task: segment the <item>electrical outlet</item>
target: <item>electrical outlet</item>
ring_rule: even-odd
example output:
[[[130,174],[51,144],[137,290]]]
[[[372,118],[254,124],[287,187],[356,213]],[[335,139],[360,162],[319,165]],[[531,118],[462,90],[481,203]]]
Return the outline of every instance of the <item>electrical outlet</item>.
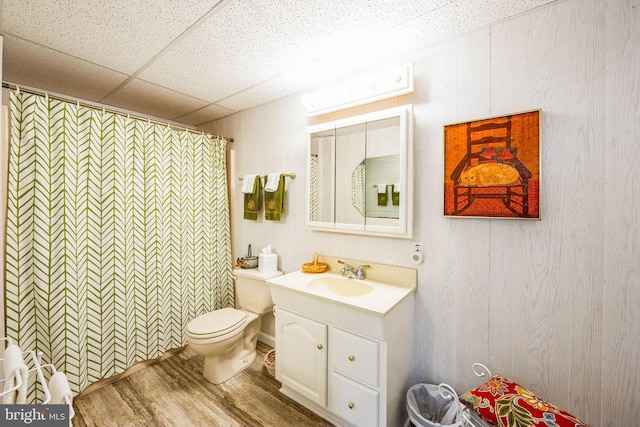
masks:
[[[416,252],[422,252],[423,244],[423,242],[412,242],[412,247],[415,253]]]

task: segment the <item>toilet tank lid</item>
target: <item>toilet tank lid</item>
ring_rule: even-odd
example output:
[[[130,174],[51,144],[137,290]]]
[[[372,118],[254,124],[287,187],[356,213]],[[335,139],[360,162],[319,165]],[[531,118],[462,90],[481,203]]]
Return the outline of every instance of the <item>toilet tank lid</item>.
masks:
[[[283,274],[281,271],[269,272],[261,272],[256,269],[247,269],[235,268],[233,271],[233,275],[240,277],[263,281],[279,276]]]
[[[227,333],[236,329],[244,323],[247,316],[245,312],[232,308],[228,307],[204,314],[192,320],[188,325],[187,329],[189,333],[196,335],[211,335],[217,332],[216,336]]]

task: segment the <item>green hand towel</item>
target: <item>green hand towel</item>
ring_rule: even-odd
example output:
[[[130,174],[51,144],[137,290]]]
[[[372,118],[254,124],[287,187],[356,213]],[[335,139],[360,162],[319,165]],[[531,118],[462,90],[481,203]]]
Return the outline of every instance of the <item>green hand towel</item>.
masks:
[[[381,206],[386,206],[388,202],[388,192],[387,185],[379,184],[379,188],[377,196],[378,200],[378,205]],[[384,192],[380,191],[383,190]]]
[[[285,196],[285,177],[282,173],[279,179],[277,191],[272,192],[264,191],[265,203],[265,219],[272,221],[280,221],[282,213],[284,212]]]
[[[400,193],[398,187],[397,189],[395,185],[392,188],[392,205],[397,206],[399,206],[400,202]]]
[[[244,193],[244,219],[250,220],[254,220],[254,221],[258,219],[258,214],[261,208],[262,187],[261,180],[260,176],[256,176],[254,183],[253,189],[253,193]]]

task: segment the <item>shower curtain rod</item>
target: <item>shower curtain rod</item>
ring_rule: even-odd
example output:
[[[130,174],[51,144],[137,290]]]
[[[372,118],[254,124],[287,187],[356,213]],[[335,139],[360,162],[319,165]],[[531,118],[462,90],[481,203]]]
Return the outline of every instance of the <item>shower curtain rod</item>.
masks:
[[[101,110],[115,114],[145,121],[159,125],[164,125],[189,132],[200,134],[206,134],[216,138],[220,138],[227,142],[234,142],[233,138],[229,138],[222,135],[213,134],[188,127],[184,125],[180,125],[168,122],[164,122],[137,114],[133,114],[128,112],[105,106],[88,101],[81,100],[67,96],[58,94],[54,94],[38,89],[2,81],[2,87],[7,89],[26,92],[37,95],[46,96],[55,99],[67,102],[72,102],[85,107],[97,110]]]

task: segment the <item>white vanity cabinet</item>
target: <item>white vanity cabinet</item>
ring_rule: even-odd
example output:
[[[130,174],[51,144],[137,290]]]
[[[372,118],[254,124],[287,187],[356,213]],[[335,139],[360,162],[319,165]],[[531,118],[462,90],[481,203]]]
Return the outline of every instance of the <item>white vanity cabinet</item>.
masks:
[[[411,385],[413,294],[409,294],[398,306],[396,311],[383,318],[321,301],[315,301],[314,309],[304,310],[305,314],[293,311],[305,305],[295,304],[275,307],[276,331],[276,377],[282,384],[281,392],[338,426],[374,427],[403,425],[406,417],[405,394]],[[292,293],[293,301],[304,297]]]
[[[412,365],[414,292],[417,284],[416,270],[371,263],[365,280],[347,279],[331,273],[311,275],[298,271],[267,280],[275,306],[275,323],[276,379],[282,383],[281,392],[337,426],[354,427],[403,426],[408,418],[406,410],[406,393],[412,384]],[[337,258],[322,255],[322,260],[330,265],[331,271],[339,271],[341,264]],[[361,265],[365,262],[343,259],[351,265]]]

